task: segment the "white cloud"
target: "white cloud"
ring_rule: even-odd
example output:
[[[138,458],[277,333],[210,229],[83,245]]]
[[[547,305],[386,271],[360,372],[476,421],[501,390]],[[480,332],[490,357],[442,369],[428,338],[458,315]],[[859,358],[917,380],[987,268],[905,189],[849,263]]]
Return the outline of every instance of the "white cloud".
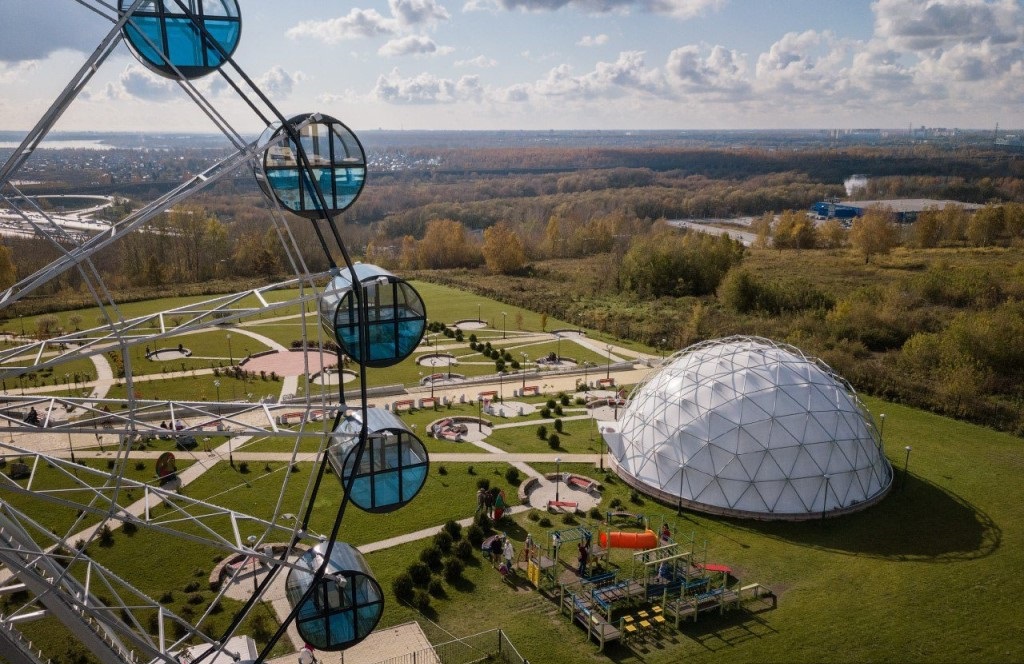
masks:
[[[140,66],[130,64],[120,75],[117,82],[108,83],[99,97],[113,100],[134,98],[146,101],[164,102],[178,98],[182,93],[176,83],[169,79],[161,77]]]
[[[1003,43],[1019,42],[1021,37],[1022,9],[1018,2],[1007,0],[878,0],[874,5],[876,35],[895,46],[912,50],[925,50],[980,42]]]
[[[709,10],[716,9],[724,5],[724,0],[468,0],[463,7],[464,11],[496,10],[501,9],[509,11],[516,10],[531,12],[539,12],[556,11],[567,7],[581,12],[602,14],[614,12],[629,12],[633,10],[648,13],[667,15],[680,19],[690,19],[700,15]]]
[[[380,101],[396,104],[443,104],[478,101],[483,97],[483,89],[477,76],[464,76],[457,79],[436,77],[432,74],[424,73],[408,78],[402,77],[396,69],[388,74],[379,76],[370,97]]]
[[[667,91],[662,74],[657,70],[646,69],[643,51],[622,52],[616,62],[598,62],[593,70],[581,76],[574,76],[570,65],[562,64],[549,71],[547,77],[533,86],[536,94],[547,97],[563,97],[575,99],[595,99],[610,96],[621,96],[638,92],[656,96],[664,96]]]
[[[748,92],[750,88],[748,68],[744,56],[736,51],[727,49],[721,46],[714,46],[706,56],[702,56],[701,49],[696,44],[674,49],[669,55],[666,65],[666,73],[680,91],[686,94],[721,93],[740,94]]]
[[[757,83],[765,90],[776,90],[788,93],[811,93],[822,97],[839,92],[844,88],[845,73],[844,69],[849,53],[849,44],[836,39],[832,33],[809,30],[801,33],[789,32],[758,57],[756,68]]]
[[[302,82],[307,77],[300,71],[290,73],[280,66],[275,65],[256,80],[257,85],[272,98],[284,98],[290,96],[296,84]]]
[[[588,47],[600,46],[608,43],[610,37],[606,34],[599,34],[597,35],[584,35],[576,44],[577,46]]]
[[[481,55],[469,60],[458,60],[453,63],[455,67],[473,67],[482,69],[493,68],[499,63],[494,59]]]
[[[427,55],[441,55],[449,53],[454,49],[450,47],[440,47],[429,37],[418,35],[409,35],[391,40],[382,46],[378,51],[379,55],[388,56]]]
[[[450,20],[450,15],[448,11],[434,0],[389,0],[389,6],[394,17],[404,25],[417,27]]]
[[[315,39],[328,44],[334,44],[344,40],[366,37],[385,36],[397,34],[397,21],[383,16],[374,9],[366,10],[352,8],[347,16],[324,20],[313,20],[303,21],[286,31],[286,36],[295,40]]]
[[[19,80],[23,80],[38,68],[38,61],[34,60],[22,60],[9,65],[0,61],[0,84],[8,84]]]

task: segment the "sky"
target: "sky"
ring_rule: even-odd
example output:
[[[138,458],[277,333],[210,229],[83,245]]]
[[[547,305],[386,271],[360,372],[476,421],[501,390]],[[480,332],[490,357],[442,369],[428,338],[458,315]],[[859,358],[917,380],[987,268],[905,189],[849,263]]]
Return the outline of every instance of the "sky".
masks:
[[[356,129],[605,129],[825,129],[935,127],[984,129],[1024,127],[1024,6],[1017,0],[486,0],[238,0],[244,27],[234,59],[286,116],[319,110]],[[0,129],[26,130],[37,121],[113,26],[98,0],[0,0]],[[216,128],[174,82],[147,71],[122,41],[56,125],[57,130],[216,132]],[[216,72],[194,83],[241,133],[259,132],[263,124]]]

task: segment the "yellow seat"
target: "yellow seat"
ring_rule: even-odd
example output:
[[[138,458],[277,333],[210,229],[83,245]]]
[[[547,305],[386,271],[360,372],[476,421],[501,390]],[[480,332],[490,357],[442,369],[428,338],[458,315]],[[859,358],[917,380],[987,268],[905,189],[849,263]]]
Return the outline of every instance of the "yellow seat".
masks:
[[[637,637],[639,633],[637,627],[633,624],[626,624],[624,631],[624,640],[627,641],[631,640]]]
[[[634,618],[630,615],[625,615],[622,619],[627,625],[632,623],[634,622]]]
[[[663,610],[661,606],[659,605],[655,605],[652,607],[652,611],[656,614],[661,614]]]
[[[637,615],[642,619],[646,619],[650,616],[649,615],[646,611],[642,610],[638,611]]]
[[[640,627],[644,630],[648,630],[652,628],[652,624],[647,620],[641,620],[639,623]]]

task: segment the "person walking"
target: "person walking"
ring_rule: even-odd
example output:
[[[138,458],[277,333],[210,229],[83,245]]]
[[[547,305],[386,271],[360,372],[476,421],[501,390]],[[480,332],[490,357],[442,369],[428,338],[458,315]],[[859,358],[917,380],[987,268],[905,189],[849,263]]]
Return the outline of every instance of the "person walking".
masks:
[[[476,496],[477,501],[476,514],[478,514],[485,509],[486,493],[483,487],[479,487]]]
[[[585,542],[581,541],[578,546],[578,567],[579,575],[581,578],[586,576],[586,568],[589,557],[589,550]]]

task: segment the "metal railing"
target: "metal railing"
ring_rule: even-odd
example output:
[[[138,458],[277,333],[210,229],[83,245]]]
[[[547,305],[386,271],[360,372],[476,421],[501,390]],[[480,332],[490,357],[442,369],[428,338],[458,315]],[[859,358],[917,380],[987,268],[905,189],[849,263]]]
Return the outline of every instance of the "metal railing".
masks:
[[[436,646],[378,662],[378,664],[473,664],[479,662],[491,662],[505,664],[530,664],[518,652],[502,629],[493,629],[471,636],[443,643]]]

